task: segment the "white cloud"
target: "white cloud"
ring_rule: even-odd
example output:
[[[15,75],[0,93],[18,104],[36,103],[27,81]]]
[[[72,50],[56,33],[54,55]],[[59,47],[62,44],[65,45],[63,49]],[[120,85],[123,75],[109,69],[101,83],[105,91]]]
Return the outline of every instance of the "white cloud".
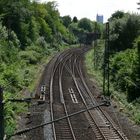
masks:
[[[58,4],[58,8],[62,16],[66,15],[70,15],[72,17],[77,16],[79,19],[85,17],[89,18],[94,21],[97,13],[102,14],[104,15],[105,21],[111,16],[111,14],[118,10],[122,10],[126,12],[138,12],[137,9],[138,6],[137,5],[138,0],[55,0]],[[40,0],[48,2],[49,0]],[[51,1],[53,1],[54,0],[50,0]]]

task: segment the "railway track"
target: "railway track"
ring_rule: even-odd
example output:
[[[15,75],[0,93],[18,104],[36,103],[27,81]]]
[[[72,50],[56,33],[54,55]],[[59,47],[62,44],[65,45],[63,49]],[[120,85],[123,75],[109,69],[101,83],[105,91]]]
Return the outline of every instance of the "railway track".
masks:
[[[55,66],[53,70],[51,75],[52,75],[50,87],[50,91],[51,97],[50,99],[51,103],[51,112],[52,120],[56,119],[62,116],[67,116],[68,114],[65,103],[63,95],[62,85],[61,84],[62,72],[65,64],[67,60],[71,57],[71,53],[67,53],[66,51],[66,53],[58,57],[60,58],[55,62]],[[53,125],[54,138],[55,140],[68,139],[72,139],[76,140],[75,135],[74,137],[73,129],[70,122],[69,118],[68,118],[54,124]],[[56,90],[56,94],[54,90],[54,88]]]
[[[98,104],[88,86],[85,80],[85,78],[83,74],[82,65],[83,65],[82,61],[83,55],[88,49],[88,48],[78,48],[74,49],[68,50],[67,51],[59,55],[58,56],[54,63],[54,65],[52,69],[50,77],[51,77],[50,82],[50,104],[51,116],[51,120],[54,120],[61,117],[66,116],[82,109],[86,109],[92,106],[98,105]],[[110,117],[102,108],[103,107],[98,107],[98,108],[91,110],[79,115],[71,117],[67,117],[67,119],[64,119],[58,122],[56,122],[52,124],[54,140],[110,140],[127,140],[126,136],[125,136],[121,130],[113,121]]]
[[[108,114],[103,111],[102,108],[103,107],[99,107],[93,110],[89,110],[88,112],[89,116],[87,116],[88,119],[91,125],[92,128],[93,126],[93,131],[96,130],[96,132],[95,134],[97,139],[101,139],[110,140],[108,139],[115,140],[125,140],[127,139],[125,135],[124,135],[120,129],[113,121]],[[79,74],[80,80],[81,81],[75,81],[76,85],[78,89],[81,94],[83,101],[86,107],[86,108],[90,105],[96,105],[98,104],[94,98],[85,81],[81,69],[82,64],[80,60],[79,62],[79,65],[76,64],[75,66]]]

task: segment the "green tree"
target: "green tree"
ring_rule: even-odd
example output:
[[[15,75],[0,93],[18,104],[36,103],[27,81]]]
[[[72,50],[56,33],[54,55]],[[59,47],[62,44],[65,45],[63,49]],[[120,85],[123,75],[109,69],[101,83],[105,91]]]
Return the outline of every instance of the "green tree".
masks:
[[[78,22],[78,18],[75,16],[74,15],[72,22],[77,23]]]
[[[27,25],[30,18],[31,13],[30,8],[30,1],[28,0],[22,0],[18,1],[12,0],[4,0],[6,1],[1,1],[0,3],[1,11],[0,9],[0,14],[3,14],[3,25],[4,25],[10,30],[14,30],[14,31],[17,35],[19,39],[21,42],[21,46],[25,46],[23,45],[27,44],[27,37],[28,33],[27,32],[28,28],[26,27],[29,25]],[[25,33],[26,32],[25,36],[24,34],[23,36],[23,29]]]
[[[124,17],[126,13],[125,13],[122,11],[116,11],[116,12],[112,14],[110,18],[107,20],[111,21],[115,19],[119,19]]]
[[[29,32],[28,36],[29,34],[28,38],[29,37],[31,42],[35,42],[37,39],[38,37],[39,39],[39,33],[40,27],[38,22],[37,22],[35,17],[33,16],[32,16],[30,21],[29,24]]]
[[[65,27],[68,28],[69,25],[71,24],[72,20],[70,16],[68,14],[67,16],[63,16],[62,19],[62,21]]]
[[[52,30],[49,26],[47,22],[45,22],[45,20],[41,18],[38,18],[40,25],[40,32],[39,32],[41,37],[42,35],[44,37],[46,41],[50,43],[50,42],[52,38]]]
[[[92,22],[88,19],[86,18],[82,18],[78,23],[78,27],[89,32],[92,32],[93,30]]]
[[[135,38],[139,35],[140,31],[140,16],[136,15],[125,14],[122,18],[116,19],[118,18],[114,18],[110,23],[111,25],[110,34],[110,38],[111,50],[114,52],[124,50],[128,48],[132,48],[133,46],[133,42]]]

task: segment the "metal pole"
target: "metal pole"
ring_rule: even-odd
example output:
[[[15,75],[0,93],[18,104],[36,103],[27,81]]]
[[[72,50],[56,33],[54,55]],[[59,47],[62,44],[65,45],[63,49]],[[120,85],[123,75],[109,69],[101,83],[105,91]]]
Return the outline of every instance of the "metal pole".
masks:
[[[109,39],[109,22],[106,23],[107,39],[107,95],[110,95],[110,67],[109,69],[110,65],[109,60],[110,56],[110,52]]]
[[[97,54],[96,50],[97,44],[97,38],[95,38],[94,41],[94,68],[96,71],[97,67]],[[97,22],[95,22],[95,33],[97,37]]]
[[[94,63],[94,70],[95,68],[95,39],[94,42],[94,61],[93,59]]]
[[[107,95],[111,94],[110,93],[110,88],[109,90],[110,82],[109,77],[110,79],[109,74],[110,74],[109,71],[109,57],[110,53],[109,40],[109,22],[107,22],[106,25],[106,33],[105,44],[104,57],[103,72],[103,93],[105,96],[106,92],[106,86],[107,88]]]
[[[97,58],[96,54],[97,56],[96,52],[97,42],[98,41],[94,40],[94,68],[96,71],[97,67],[96,68],[97,64],[95,63],[97,63],[96,58],[97,60],[96,56]]]
[[[106,44],[107,44],[105,39],[105,47],[104,52],[104,56],[103,69],[103,93],[105,96],[105,89],[106,83],[105,85],[106,77]]]
[[[0,85],[0,140],[3,140],[4,138],[4,110],[3,97],[3,89]]]

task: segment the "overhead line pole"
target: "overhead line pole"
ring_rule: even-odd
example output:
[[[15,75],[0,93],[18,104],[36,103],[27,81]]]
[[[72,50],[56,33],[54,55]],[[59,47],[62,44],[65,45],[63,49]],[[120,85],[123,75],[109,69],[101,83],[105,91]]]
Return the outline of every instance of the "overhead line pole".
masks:
[[[97,45],[97,37],[94,41],[94,68],[96,71],[97,67],[97,54],[95,53],[97,53],[96,49]],[[95,22],[95,33],[97,36],[97,22]]]
[[[107,92],[107,95],[110,95],[110,70],[109,66],[110,68],[109,61],[110,52],[109,37],[109,22],[107,22],[106,25],[106,33],[105,44],[104,57],[103,72],[103,93],[105,96]],[[107,91],[106,89],[107,87]]]
[[[105,94],[106,89],[105,91],[106,87],[105,89],[106,86],[106,52],[107,48],[106,50],[107,46],[106,44],[107,44],[105,39],[105,44],[104,54],[104,58],[103,62],[104,60],[103,65],[103,92],[104,96]]]
[[[109,63],[110,59],[110,50],[109,37],[109,22],[107,22],[106,24],[106,28],[107,32],[106,30],[107,34],[107,95],[110,95],[110,61]]]

